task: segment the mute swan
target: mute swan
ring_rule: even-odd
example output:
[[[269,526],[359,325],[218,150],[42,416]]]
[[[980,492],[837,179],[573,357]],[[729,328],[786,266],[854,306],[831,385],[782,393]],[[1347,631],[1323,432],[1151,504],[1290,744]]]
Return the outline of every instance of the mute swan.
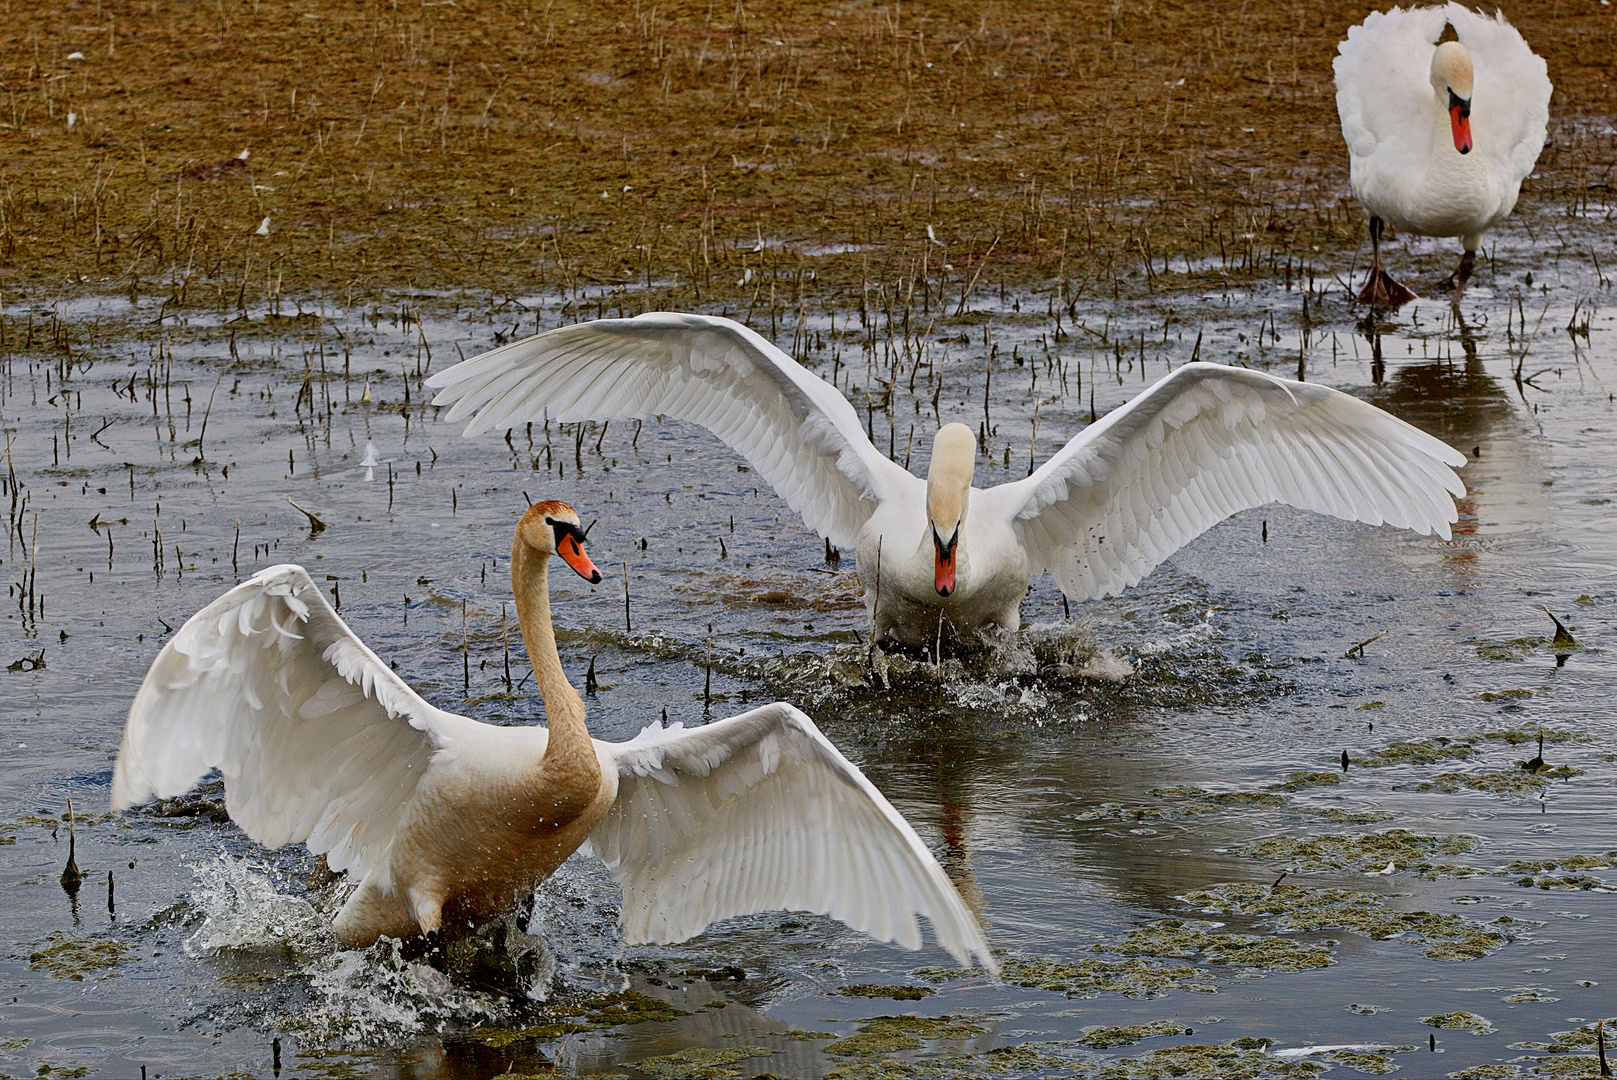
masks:
[[[1445,6],[1378,11],[1350,30],[1333,63],[1342,131],[1351,153],[1351,191],[1369,212],[1374,264],[1358,302],[1397,307],[1416,296],[1382,270],[1379,247],[1384,221],[1403,231],[1438,237],[1460,236],[1465,253],[1454,276],[1453,304],[1457,308],[1483,234],[1510,214],[1544,144],[1551,88],[1545,64],[1501,15],[1493,19],[1452,2]],[[1459,39],[1436,44],[1450,24]]]
[[[333,921],[338,938],[351,947],[435,931],[452,937],[508,907],[583,846],[605,860],[623,888],[622,925],[629,943],[679,942],[730,916],[780,908],[825,913],[883,940],[920,948],[917,913],[928,917],[940,944],[962,963],[996,968],[978,924],[920,838],[883,796],[798,709],[779,702],[695,729],[652,724],[627,743],[591,740],[582,701],[563,673],[550,618],[546,564],[555,553],[593,584],[601,575],[584,552],[578,515],[564,502],[542,502],[524,513],[513,540],[511,574],[520,626],[545,704],[549,727],[495,727],[437,709],[418,696],[345,625],[301,566],[282,565],[263,570],[193,616],[163,649],[136,695],[113,774],[113,809],[186,792],[212,767],[222,770],[230,816],[253,838],[270,847],[301,841],[358,884]]]
[[[544,416],[564,422],[669,416],[701,424],[746,458],[809,525],[838,545],[854,546],[874,635],[930,647],[947,619],[953,628],[1019,628],[1019,606],[1033,576],[1048,569],[1067,596],[1099,598],[1132,585],[1184,544],[1236,511],[1276,501],[1349,519],[1447,536],[1463,486],[1452,470],[1465,456],[1399,419],[1341,392],[1217,364],[1188,363],[1075,437],[1030,477],[984,490],[971,487],[977,441],[965,425],[948,424],[937,433],[926,482],[883,456],[869,441],[852,406],[840,393],[749,329],[727,319],[675,313],[654,313],[557,328],[464,361],[428,379],[451,422],[471,416],[466,434],[505,428]]]

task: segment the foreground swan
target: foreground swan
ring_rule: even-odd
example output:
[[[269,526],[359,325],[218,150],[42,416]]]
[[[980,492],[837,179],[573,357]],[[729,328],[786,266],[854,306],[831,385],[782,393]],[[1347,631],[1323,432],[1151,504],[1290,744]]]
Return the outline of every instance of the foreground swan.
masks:
[[[1370,277],[1357,299],[1363,303],[1397,307],[1415,296],[1382,270],[1379,246],[1384,221],[1403,231],[1438,237],[1460,236],[1464,252],[1454,280],[1453,304],[1458,305],[1483,234],[1508,216],[1516,203],[1521,182],[1531,172],[1545,141],[1551,85],[1545,64],[1501,15],[1493,19],[1451,2],[1445,6],[1372,13],[1363,23],[1350,29],[1333,64],[1342,131],[1351,153],[1351,191],[1369,212],[1373,259]],[[1437,44],[1447,25],[1453,27],[1458,39]]]
[[[266,847],[301,841],[358,884],[334,921],[335,932],[350,947],[437,931],[452,937],[505,910],[586,842],[623,885],[622,925],[629,943],[683,941],[724,917],[780,908],[823,912],[883,940],[919,949],[918,913],[931,922],[940,944],[962,963],[995,968],[976,920],[918,836],[873,785],[795,707],[779,702],[693,730],[652,725],[625,744],[590,739],[582,702],[562,671],[550,618],[546,563],[556,553],[592,583],[601,576],[582,549],[578,517],[566,503],[548,502],[532,506],[518,525],[511,555],[518,618],[545,704],[549,727],[496,727],[437,709],[410,690],[336,615],[302,567],[283,565],[264,570],[192,617],[161,652],[135,698],[113,776],[113,809],[188,791],[211,767],[221,769],[230,817]]]
[[[1184,544],[1234,512],[1276,501],[1344,518],[1448,536],[1463,486],[1452,470],[1466,458],[1436,439],[1365,402],[1331,389],[1216,364],[1188,363],[1082,432],[1028,478],[983,490],[971,486],[977,441],[968,427],[950,423],[937,432],[926,482],[886,458],[869,441],[852,406],[840,393],[752,331],[730,320],[686,314],[658,313],[554,329],[462,362],[429,379],[451,422],[471,416],[467,435],[548,417],[563,422],[668,416],[701,424],[750,461],[808,525],[841,546],[854,545],[874,634],[924,646],[934,644],[946,619],[953,629],[1019,628],[1019,605],[1033,577],[1048,569],[1067,596],[1099,598],[1133,585]]]

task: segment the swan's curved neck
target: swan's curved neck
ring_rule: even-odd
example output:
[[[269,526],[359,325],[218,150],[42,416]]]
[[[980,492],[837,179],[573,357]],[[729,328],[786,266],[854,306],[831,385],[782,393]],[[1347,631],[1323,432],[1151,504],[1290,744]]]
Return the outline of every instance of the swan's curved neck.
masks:
[[[545,757],[546,766],[574,767],[599,780],[599,765],[587,726],[583,701],[565,676],[558,654],[548,594],[548,556],[518,538],[513,541],[511,572],[517,615],[529,658],[545,705],[549,734]]]

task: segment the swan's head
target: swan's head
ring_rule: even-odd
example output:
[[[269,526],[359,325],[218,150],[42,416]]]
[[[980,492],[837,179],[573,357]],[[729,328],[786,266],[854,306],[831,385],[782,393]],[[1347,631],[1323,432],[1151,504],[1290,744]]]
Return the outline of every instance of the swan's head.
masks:
[[[602,575],[585,551],[583,545],[586,533],[575,510],[568,504],[558,501],[545,501],[531,506],[518,523],[517,539],[544,557],[558,556],[586,581],[597,585],[602,579]]]
[[[1468,49],[1458,41],[1446,41],[1437,46],[1431,64],[1430,79],[1440,101],[1445,101],[1450,116],[1455,149],[1462,154],[1468,154],[1472,148],[1470,117],[1474,79],[1473,65]]]
[[[927,506],[930,528],[935,550],[935,587],[938,595],[946,597],[954,592],[956,585],[956,558],[974,470],[976,438],[966,425],[952,422],[940,429],[935,437],[927,481]]]

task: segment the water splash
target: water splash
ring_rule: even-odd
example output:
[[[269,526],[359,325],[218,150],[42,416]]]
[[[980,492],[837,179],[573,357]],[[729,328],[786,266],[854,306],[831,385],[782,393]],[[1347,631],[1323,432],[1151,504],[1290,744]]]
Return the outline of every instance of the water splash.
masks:
[[[280,892],[265,865],[220,854],[210,863],[191,866],[197,880],[189,899],[202,919],[201,926],[184,942],[186,954],[197,957],[224,950],[291,950],[297,953],[323,952],[336,944],[327,920],[306,899]]]
[[[400,943],[386,937],[364,950],[339,950],[318,958],[309,965],[310,987],[321,1000],[299,1017],[298,1027],[331,1039],[370,1045],[394,1044],[400,1035],[501,1019],[510,1011],[502,998],[458,985],[450,975],[424,962],[407,959]]]

